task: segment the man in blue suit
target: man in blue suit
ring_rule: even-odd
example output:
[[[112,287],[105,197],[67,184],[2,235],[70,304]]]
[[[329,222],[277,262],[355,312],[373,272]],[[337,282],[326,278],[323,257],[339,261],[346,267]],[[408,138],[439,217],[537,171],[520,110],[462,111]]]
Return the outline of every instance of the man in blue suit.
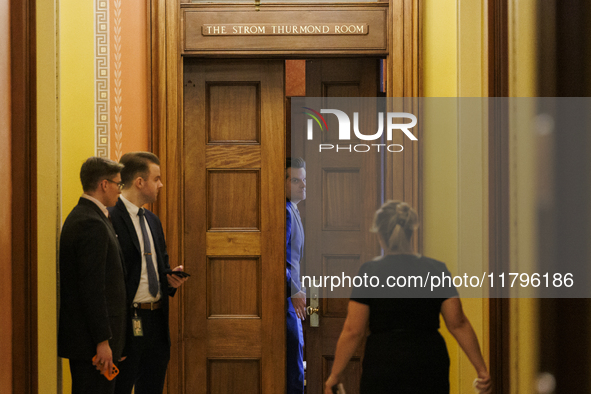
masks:
[[[287,394],[303,394],[304,388],[303,345],[304,345],[302,324],[301,320],[305,320],[306,302],[306,293],[300,281],[300,263],[303,256],[304,238],[303,227],[297,204],[306,199],[306,180],[305,161],[300,158],[288,158],[286,164],[286,178],[285,191],[287,199],[286,206],[286,267],[287,289],[286,334],[286,353],[287,369],[286,373],[287,387]]]
[[[135,152],[124,154],[120,161],[124,166],[121,175],[123,186],[121,196],[114,207],[109,209],[114,227],[124,256],[125,267],[127,271],[126,288],[129,302],[127,339],[124,354],[127,358],[119,364],[120,373],[116,379],[115,394],[130,394],[135,384],[135,394],[162,394],[167,368],[170,356],[170,341],[168,316],[169,306],[168,297],[174,295],[177,288],[187,279],[176,275],[167,274],[165,271],[170,269],[163,230],[159,218],[143,206],[156,201],[159,191],[163,186],[161,179],[159,160],[154,154],[147,152]],[[173,271],[182,271],[182,266],[178,266]]]

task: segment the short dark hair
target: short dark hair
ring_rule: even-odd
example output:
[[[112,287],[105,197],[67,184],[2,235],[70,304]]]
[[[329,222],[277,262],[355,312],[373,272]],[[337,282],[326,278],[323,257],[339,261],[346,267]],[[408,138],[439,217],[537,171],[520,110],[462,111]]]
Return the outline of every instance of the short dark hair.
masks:
[[[124,188],[128,188],[132,184],[133,180],[140,176],[144,179],[147,179],[149,172],[149,166],[151,163],[160,165],[160,161],[156,155],[150,152],[130,152],[123,155],[120,160],[120,163],[124,165],[124,169],[121,171],[122,183],[125,185]]]
[[[306,168],[306,164],[303,158],[299,157],[294,158],[288,157],[286,160],[286,171],[285,169],[286,177],[287,180],[288,176],[287,169],[292,168],[300,169],[301,168],[305,169]]]
[[[92,191],[96,190],[100,181],[113,177],[120,173],[124,167],[123,165],[109,159],[100,157],[89,157],[83,164],[80,171],[80,178],[84,192]]]

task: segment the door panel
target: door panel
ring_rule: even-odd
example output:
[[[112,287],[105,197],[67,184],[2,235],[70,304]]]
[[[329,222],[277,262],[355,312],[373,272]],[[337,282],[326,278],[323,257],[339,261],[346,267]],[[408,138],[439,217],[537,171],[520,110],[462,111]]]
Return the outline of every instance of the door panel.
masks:
[[[319,153],[317,145],[308,147],[304,141],[307,176],[307,198],[305,202],[305,275],[320,276],[344,274],[352,277],[356,275],[361,264],[380,254],[379,245],[375,236],[368,231],[375,211],[383,200],[381,163],[379,155],[331,151]],[[378,59],[322,59],[306,61],[306,97],[376,97],[378,89]],[[305,355],[307,363],[307,394],[322,394],[323,382],[327,379],[334,359],[334,350],[347,313],[348,298],[325,298],[321,290],[319,327],[312,327],[305,323]],[[355,353],[345,372],[345,386],[347,393],[358,393],[363,345]],[[322,143],[339,144],[338,135],[322,133]],[[362,119],[360,126],[365,130],[375,130],[374,120]],[[329,130],[339,130],[334,117],[326,117]]]
[[[284,294],[284,248],[276,246],[284,244],[285,215],[284,210],[284,65],[284,61],[248,60],[237,61],[185,59],[184,80],[184,146],[182,150],[184,174],[184,250],[186,270],[192,274],[191,285],[185,288],[182,318],[184,349],[184,393],[282,393],[285,386],[284,374],[285,354],[277,349],[285,349]]]

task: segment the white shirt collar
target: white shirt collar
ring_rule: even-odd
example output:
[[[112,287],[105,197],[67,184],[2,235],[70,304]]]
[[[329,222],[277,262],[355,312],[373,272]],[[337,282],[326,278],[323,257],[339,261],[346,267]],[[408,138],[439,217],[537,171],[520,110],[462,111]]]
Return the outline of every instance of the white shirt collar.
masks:
[[[106,206],[100,201],[97,199],[85,193],[83,193],[81,197],[89,200],[96,204],[99,207],[106,217],[109,217],[109,213]]]
[[[134,216],[138,216],[138,214],[140,207],[139,207],[127,199],[122,195],[120,195],[120,198],[126,207],[126,208],[130,215]]]

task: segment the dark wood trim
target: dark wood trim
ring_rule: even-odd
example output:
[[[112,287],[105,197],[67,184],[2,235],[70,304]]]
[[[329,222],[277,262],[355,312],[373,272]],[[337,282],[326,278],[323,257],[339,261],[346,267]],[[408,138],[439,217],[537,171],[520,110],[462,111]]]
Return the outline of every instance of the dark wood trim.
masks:
[[[158,38],[154,36],[152,18],[154,13],[152,9],[153,8],[152,1],[148,1],[146,4],[145,20],[146,24],[145,47],[147,55],[145,61],[147,72],[145,82],[150,89],[146,99],[147,110],[146,119],[149,126],[148,150],[154,153],[153,136],[155,126],[153,123],[154,113],[153,104],[154,106],[153,91],[153,75],[154,73],[153,68],[158,65],[154,63],[154,59],[152,58],[153,40]],[[151,206],[154,208],[155,204]]]
[[[12,223],[13,219],[12,204],[13,184],[12,180],[11,115],[11,97],[10,82],[11,68],[9,62],[3,62],[0,66],[0,101],[2,116],[0,120],[0,145],[2,149],[0,156],[0,166],[4,171],[9,173],[0,190],[0,199],[3,203],[0,207],[0,249],[0,266],[2,270],[0,274],[0,297],[5,305],[0,310],[0,330],[2,337],[0,344],[0,353],[10,357],[4,363],[3,367],[0,371],[0,386],[7,392],[12,393],[12,334],[13,329],[12,322],[12,244],[13,240],[12,233]],[[4,2],[0,5],[1,9],[0,13],[2,34],[0,48],[2,59],[9,59],[11,42],[9,22],[10,21],[9,2]]]
[[[165,229],[171,264],[182,264],[184,260],[183,249],[183,218],[181,214],[183,203],[183,173],[182,169],[183,113],[183,58],[181,54],[182,34],[180,26],[181,1],[150,0],[151,114],[152,127],[151,138],[151,150],[159,156],[163,166],[164,193],[161,193],[155,208]],[[394,22],[390,10],[388,39],[389,51],[387,77],[388,97],[415,97],[421,92],[420,81],[420,45],[418,41],[420,30],[419,0],[388,0],[390,8],[394,3],[398,12],[396,23],[404,24],[403,32],[394,37],[391,27]],[[183,289],[172,301],[170,312],[170,324],[172,347],[167,379],[167,393],[184,393],[183,314]],[[420,206],[421,179],[419,172],[421,147],[417,144],[404,158],[405,184],[404,198],[415,206]],[[247,56],[229,55],[225,57],[261,58],[271,56],[253,52]],[[402,69],[405,76],[394,85],[393,71]],[[285,58],[303,58],[296,54],[278,53],[274,56]],[[332,56],[355,56],[344,52]],[[386,185],[390,197],[394,190]],[[393,168],[387,163],[390,177]],[[397,45],[390,44],[396,39]]]
[[[36,158],[36,83],[35,0],[11,1],[10,17],[11,25],[11,61],[12,149],[11,153],[13,194],[12,201],[12,348],[13,393],[38,393],[37,342],[37,247]]]
[[[162,169],[162,180],[165,186],[167,177],[165,164],[166,159],[166,67],[164,53],[166,49],[165,42],[165,32],[161,31],[165,28],[165,0],[150,0],[148,7],[148,29],[147,29],[149,77],[150,94],[149,95],[149,107],[150,130],[149,149],[160,158]],[[154,212],[159,216],[166,232],[166,193],[160,193],[158,200],[153,205]]]
[[[489,0],[488,6],[488,81],[489,97],[509,97],[509,70],[508,37],[508,0]]]
[[[150,8],[151,108],[152,129],[151,136],[151,150],[159,156],[163,168],[162,177],[165,187],[156,204],[155,209],[163,223],[171,265],[179,265],[184,263],[182,247],[183,243],[183,220],[181,213],[183,204],[182,195],[183,174],[181,170],[182,152],[182,111],[182,59],[180,53],[180,1],[150,0]],[[167,374],[165,393],[184,393],[184,371],[183,320],[184,290],[180,289],[176,296],[171,300],[169,320],[171,343],[171,357]]]
[[[489,272],[509,272],[510,245],[509,232],[509,159],[508,108],[506,99],[498,98],[491,98],[489,104],[489,222]],[[509,319],[510,303],[508,298],[504,298],[502,293],[490,293],[489,313],[490,370],[496,392],[503,393],[509,392],[510,376],[510,334]]]
[[[540,204],[538,215],[540,222],[538,254],[543,266],[550,271],[558,272],[567,269],[563,262],[577,262],[568,266],[568,272],[573,272],[573,277],[588,278],[590,273],[588,262],[591,256],[588,240],[591,235],[591,226],[588,219],[591,215],[589,200],[591,196],[589,156],[591,149],[591,140],[587,128],[581,127],[581,123],[589,124],[587,101],[581,99],[565,101],[566,97],[591,97],[591,37],[589,28],[591,20],[591,5],[585,0],[559,1],[548,0],[542,2],[538,14],[538,35],[544,44],[538,45],[538,90],[541,96],[560,97],[553,101],[540,101],[538,110],[553,116],[555,127],[553,133],[549,136],[551,149],[552,175],[549,204]],[[554,374],[557,393],[591,392],[591,380],[588,372],[591,365],[591,325],[587,317],[591,308],[591,302],[588,298],[576,299],[540,299],[540,314],[538,321],[540,336],[538,344],[540,351],[540,371]]]
[[[356,56],[375,57],[387,55],[390,38],[386,32],[389,7],[387,2],[370,3],[322,4],[323,3],[264,4],[258,13],[249,3],[231,6],[223,4],[195,3],[181,5],[180,27],[181,51],[183,56],[193,56],[201,58],[240,57],[294,58],[307,59],[311,58],[348,57]],[[349,36],[337,35],[329,37],[304,35],[296,36],[236,36],[230,35],[222,37],[211,36],[203,37],[198,26],[206,22],[216,24],[224,21],[231,22],[234,14],[239,15],[245,23],[255,23],[260,20],[270,23],[278,18],[285,20],[293,19],[293,15],[305,15],[301,23],[310,21],[336,23],[340,20],[350,20],[356,18],[370,25],[367,34],[360,36]],[[401,4],[408,0],[396,0]]]
[[[176,240],[169,234],[167,217],[168,185],[169,173],[167,164],[166,131],[166,78],[167,72],[166,65],[166,0],[150,0],[148,5],[149,19],[148,29],[150,84],[150,123],[151,127],[150,140],[150,150],[160,158],[162,169],[162,181],[165,186],[164,192],[160,193],[158,200],[153,206],[155,213],[160,217],[167,240],[167,248],[175,246]],[[179,297],[174,297],[170,304],[169,319],[171,342],[171,356],[167,373],[167,378],[163,393],[179,392],[174,390],[179,380],[175,374],[179,365],[178,324],[178,303],[174,301]],[[171,260],[172,264],[176,266],[176,261]]]
[[[415,13],[414,22],[415,24],[414,31],[416,41],[414,50],[415,54],[414,67],[416,74],[415,82],[416,86],[416,97],[424,97],[423,90],[423,81],[422,77],[423,73],[423,34],[424,36],[423,27],[423,12],[424,8],[423,4],[423,0],[414,0],[414,15]]]
[[[552,79],[555,79],[556,97],[589,97],[591,93],[591,78],[588,74],[591,70],[591,42],[589,24],[591,20],[591,6],[587,0],[579,0],[561,1],[557,0],[554,8],[555,22],[555,72]]]
[[[508,109],[506,100],[493,98],[509,97],[508,26],[508,0],[488,0],[488,94],[491,98],[489,102],[489,186],[489,272],[507,272],[509,267],[509,156]],[[490,294],[489,312],[490,370],[496,393],[509,393],[510,377],[510,327],[509,323],[510,299],[501,298],[502,294]]]
[[[389,39],[388,55],[386,60],[387,70],[386,93],[387,97],[408,97],[404,101],[404,110],[415,114],[420,119],[418,99],[410,99],[417,96],[421,91],[420,67],[422,59],[419,39],[421,18],[420,11],[421,0],[390,0],[389,7],[388,35]],[[422,211],[422,187],[421,162],[422,144],[419,130],[419,143],[407,144],[402,156],[394,155],[386,155],[385,168],[385,199],[390,199],[406,201],[418,210],[419,215]],[[422,252],[423,242],[422,227],[419,227],[417,236],[413,242],[417,251]],[[393,187],[403,182],[403,190]],[[401,25],[402,29],[394,30]]]
[[[561,0],[545,0],[538,3],[536,23],[536,31],[538,43],[544,43],[536,46],[537,80],[537,94],[541,97],[557,97],[556,84],[556,57],[557,51],[556,32],[557,28],[556,23],[556,2]]]
[[[419,120],[418,127],[418,145],[416,148],[415,160],[416,164],[412,164],[416,167],[416,172],[414,176],[416,184],[416,207],[419,217],[419,227],[417,231],[417,236],[415,240],[413,240],[415,249],[418,253],[423,254],[424,250],[424,228],[422,218],[424,210],[423,175],[424,167],[423,154],[424,150],[423,133],[424,129],[422,119],[423,119],[421,107],[421,98],[413,100],[416,104],[413,113],[416,113],[417,119]]]
[[[424,0],[413,0],[413,97],[424,98],[423,91],[423,20]],[[423,120],[421,108],[421,103],[422,99],[413,100],[414,112],[419,120],[418,127],[418,145],[416,149],[416,183],[417,187],[416,196],[416,209],[419,215],[420,224],[424,210],[423,179],[424,163],[422,158],[424,150],[423,135]],[[424,246],[424,226],[419,225],[416,242],[416,251],[422,255]]]

